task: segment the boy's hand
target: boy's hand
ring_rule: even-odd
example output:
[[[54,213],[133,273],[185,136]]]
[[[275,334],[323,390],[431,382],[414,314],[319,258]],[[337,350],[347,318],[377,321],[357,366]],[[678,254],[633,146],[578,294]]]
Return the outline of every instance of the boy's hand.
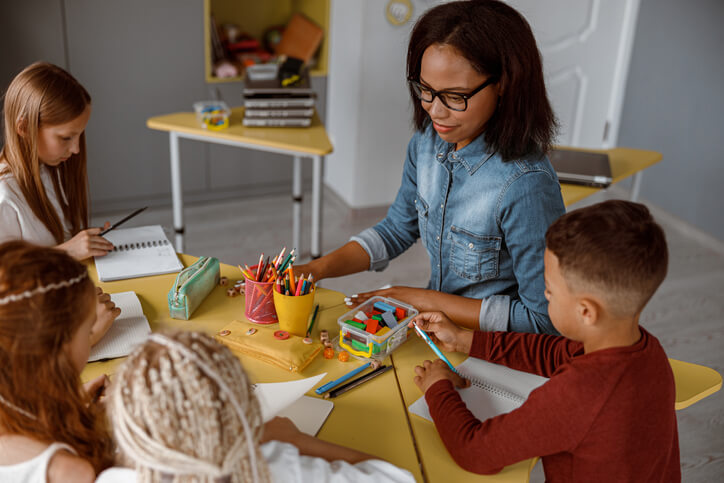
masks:
[[[115,306],[109,294],[105,293],[98,287],[96,287],[97,302],[96,309],[96,320],[91,329],[90,342],[92,346],[102,339],[102,338],[110,328],[112,324],[121,313],[121,309]]]
[[[269,441],[274,440],[296,444],[296,442],[303,433],[299,430],[289,418],[281,417],[275,417],[264,424],[262,436],[260,442],[262,444]]]
[[[99,235],[101,231],[110,227],[110,223],[106,222],[102,228],[91,228],[81,231],[72,238],[57,247],[63,250],[77,260],[83,260],[93,256],[103,256],[108,254],[114,247],[112,243]]]
[[[423,312],[418,315],[409,322],[407,327],[414,328],[413,323],[427,333],[436,345],[447,352],[455,351],[468,354],[472,343],[473,332],[468,330],[463,329],[457,326],[442,312]]]
[[[423,394],[434,384],[439,381],[446,379],[451,381],[454,386],[463,388],[469,386],[469,382],[450,370],[443,360],[438,359],[433,362],[425,360],[422,366],[416,366],[414,370],[417,375],[413,380]]]

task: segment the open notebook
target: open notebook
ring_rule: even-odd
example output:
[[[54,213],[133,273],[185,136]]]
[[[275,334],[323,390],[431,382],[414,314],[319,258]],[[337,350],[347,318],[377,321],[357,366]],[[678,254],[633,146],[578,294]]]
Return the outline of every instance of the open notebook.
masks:
[[[334,406],[333,402],[318,398],[304,396],[304,394],[320,381],[327,373],[300,380],[277,383],[260,383],[253,385],[255,394],[259,400],[264,423],[276,416],[286,417],[292,420],[297,427],[304,433],[315,436],[325,421]]]
[[[144,314],[139,300],[135,292],[130,291],[111,294],[111,299],[117,307],[121,308],[121,314],[113,323],[110,329],[96,345],[92,346],[88,362],[127,356],[136,345],[145,341],[151,331],[148,321]]]
[[[519,407],[533,390],[547,382],[548,378],[516,370],[500,365],[470,357],[457,367],[458,372],[471,382],[471,386],[463,389],[457,389],[466,406],[479,420],[483,421],[492,417],[509,412]],[[424,395],[409,406],[410,412],[432,421]]]
[[[95,257],[95,263],[99,278],[102,282],[177,272],[184,269],[173,248],[160,225],[153,225],[140,227],[112,230],[103,236],[116,247],[113,251],[102,257]]]

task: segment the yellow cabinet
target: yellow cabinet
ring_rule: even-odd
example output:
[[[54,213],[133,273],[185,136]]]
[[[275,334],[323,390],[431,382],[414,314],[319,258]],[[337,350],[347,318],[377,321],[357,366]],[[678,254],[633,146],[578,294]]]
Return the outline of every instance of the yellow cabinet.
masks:
[[[267,1],[251,0],[204,0],[205,77],[207,82],[222,82],[239,81],[243,77],[218,78],[213,75],[212,67],[211,16],[213,15],[217,26],[226,23],[233,23],[238,25],[242,31],[260,40],[265,30],[272,26],[286,25],[294,13],[298,12],[303,14],[323,29],[324,33],[321,45],[316,56],[316,63],[309,72],[314,76],[327,76],[329,17],[329,6],[330,0],[271,0]]]

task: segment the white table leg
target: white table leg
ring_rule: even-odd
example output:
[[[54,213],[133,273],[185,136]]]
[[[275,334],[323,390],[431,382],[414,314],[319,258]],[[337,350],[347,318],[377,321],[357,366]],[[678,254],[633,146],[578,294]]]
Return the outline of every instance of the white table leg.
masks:
[[[642,171],[639,171],[634,174],[633,179],[631,192],[630,197],[630,201],[635,202],[638,200],[642,178]]]
[[[170,151],[172,196],[173,212],[173,219],[175,234],[175,246],[177,252],[183,253],[184,249],[184,233],[183,210],[181,175],[181,171],[179,153],[179,138],[176,132],[170,131]]]
[[[300,244],[301,240],[302,205],[303,196],[302,187],[302,160],[300,156],[296,155],[293,158],[293,185],[292,189],[293,211],[293,246],[297,249],[296,254],[301,253],[302,248]]]
[[[311,251],[311,255],[312,259],[321,257],[321,228],[322,206],[322,187],[323,165],[323,157],[318,155],[313,157],[313,173],[312,228]]]

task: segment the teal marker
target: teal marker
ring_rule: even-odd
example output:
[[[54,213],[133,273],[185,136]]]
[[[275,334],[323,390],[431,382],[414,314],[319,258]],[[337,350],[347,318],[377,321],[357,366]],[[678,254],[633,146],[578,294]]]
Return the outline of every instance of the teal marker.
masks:
[[[413,323],[414,327],[417,332],[436,354],[441,360],[445,362],[450,369],[455,373],[458,373],[456,369],[432,340],[423,330],[418,327],[416,323]]]

